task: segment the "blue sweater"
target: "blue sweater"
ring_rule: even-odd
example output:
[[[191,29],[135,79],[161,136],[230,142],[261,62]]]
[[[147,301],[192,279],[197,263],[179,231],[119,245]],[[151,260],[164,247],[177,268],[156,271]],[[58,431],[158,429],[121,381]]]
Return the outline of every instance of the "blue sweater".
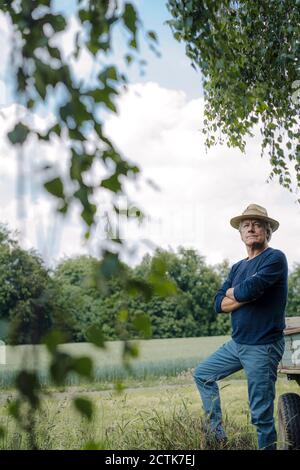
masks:
[[[221,313],[221,303],[226,293],[227,289],[233,287],[235,299],[240,302],[251,301],[251,302],[240,307],[231,313],[232,337],[235,342],[242,344],[255,345],[273,343],[282,337],[285,326],[285,308],[287,300],[288,286],[288,267],[286,257],[280,250],[269,247],[260,254],[250,260],[244,259],[238,262],[233,265],[227,279],[217,293],[214,300],[214,308],[217,313]]]

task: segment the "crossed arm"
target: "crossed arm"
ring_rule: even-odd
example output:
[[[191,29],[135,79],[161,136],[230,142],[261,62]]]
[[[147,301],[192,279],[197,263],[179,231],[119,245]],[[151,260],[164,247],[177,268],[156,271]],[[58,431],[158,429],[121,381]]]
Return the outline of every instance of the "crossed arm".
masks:
[[[237,309],[241,306],[245,304],[250,302],[251,301],[245,302],[238,302],[234,297],[234,288],[228,288],[226,292],[226,296],[222,299],[221,306],[222,312],[226,313],[230,313]]]
[[[239,302],[235,300],[233,300],[226,296],[227,297],[224,297],[221,303],[222,312],[226,313],[230,313],[237,309],[241,306],[247,303],[249,303],[249,301],[247,302]]]
[[[245,279],[233,288],[232,285],[232,270],[229,274],[228,278],[216,295],[217,299],[218,297],[216,311],[219,312],[230,313],[237,309],[244,304],[252,302],[261,297],[267,288],[268,288],[281,278],[285,278],[287,275],[287,264],[285,256],[277,250],[274,255],[270,256],[259,269],[258,271]],[[220,304],[221,297],[222,299]]]

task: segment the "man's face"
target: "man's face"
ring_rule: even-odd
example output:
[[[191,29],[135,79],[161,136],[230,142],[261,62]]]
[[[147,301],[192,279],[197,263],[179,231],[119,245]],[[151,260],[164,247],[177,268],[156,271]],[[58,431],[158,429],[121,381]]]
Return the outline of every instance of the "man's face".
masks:
[[[265,227],[264,223],[258,219],[246,219],[241,222],[240,229],[241,237],[246,246],[254,248],[255,247],[259,247],[263,245],[267,242],[267,236]]]

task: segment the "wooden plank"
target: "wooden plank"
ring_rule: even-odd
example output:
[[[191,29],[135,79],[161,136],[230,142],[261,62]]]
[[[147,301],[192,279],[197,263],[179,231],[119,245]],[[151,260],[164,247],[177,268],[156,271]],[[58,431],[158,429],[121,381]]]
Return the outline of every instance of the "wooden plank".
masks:
[[[300,332],[300,316],[296,316],[294,317],[287,317],[285,318],[286,326],[284,333],[285,335],[289,335]]]
[[[288,374],[295,374],[300,375],[300,369],[298,368],[299,369],[287,368],[283,368],[280,366],[279,365],[278,372]]]

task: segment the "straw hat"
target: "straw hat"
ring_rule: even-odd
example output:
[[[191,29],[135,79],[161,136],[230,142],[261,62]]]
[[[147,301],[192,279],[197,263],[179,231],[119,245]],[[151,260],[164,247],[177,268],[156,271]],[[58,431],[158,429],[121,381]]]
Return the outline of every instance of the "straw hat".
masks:
[[[269,217],[266,209],[263,207],[259,205],[255,204],[251,204],[243,211],[242,215],[234,217],[230,221],[231,226],[235,228],[235,229],[239,229],[239,224],[242,220],[247,219],[259,219],[264,220],[269,222],[271,226],[273,232],[277,230],[279,226],[279,222]]]

